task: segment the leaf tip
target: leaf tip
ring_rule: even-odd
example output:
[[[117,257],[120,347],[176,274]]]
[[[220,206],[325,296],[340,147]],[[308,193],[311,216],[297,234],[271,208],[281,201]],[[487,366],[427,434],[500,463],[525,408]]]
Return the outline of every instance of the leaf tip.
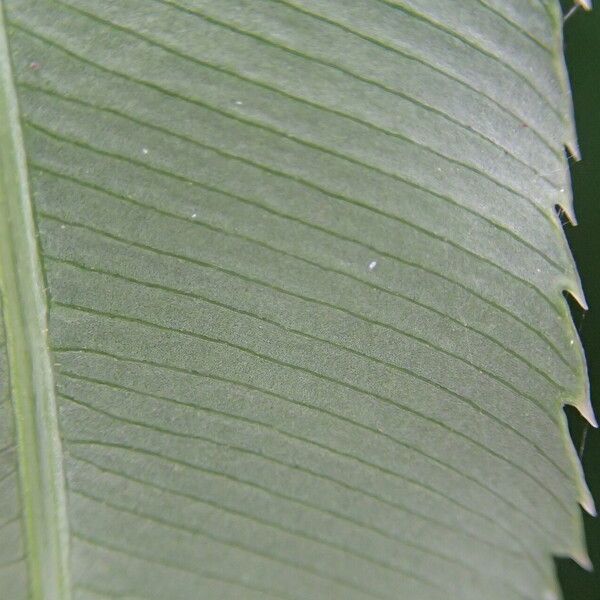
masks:
[[[582,507],[590,516],[595,517],[597,516],[597,511],[594,500],[589,491],[587,491],[586,497],[582,498],[581,505]]]
[[[578,565],[584,569],[589,572],[593,572],[593,565],[588,553],[587,550],[583,550],[581,553],[577,553],[572,557]]]
[[[598,423],[594,413],[589,394],[588,394],[583,402],[579,403],[576,407],[580,413],[593,428],[598,428]]]
[[[575,137],[571,140],[566,142],[566,146],[568,153],[568,157],[578,162],[580,161],[582,157],[578,142]]]
[[[574,271],[574,276],[572,281],[567,282],[563,288],[564,291],[568,292],[577,303],[584,312],[588,312],[589,308],[578,273]]]

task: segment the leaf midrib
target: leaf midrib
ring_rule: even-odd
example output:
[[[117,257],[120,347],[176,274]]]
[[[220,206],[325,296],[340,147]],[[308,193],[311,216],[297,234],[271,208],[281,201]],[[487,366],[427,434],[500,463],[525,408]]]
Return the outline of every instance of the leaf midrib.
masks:
[[[30,584],[29,593],[32,600],[69,600],[71,596],[68,558],[69,536],[66,512],[65,483],[62,463],[63,459],[57,417],[53,370],[47,338],[47,309],[44,279],[36,239],[37,235],[32,209],[19,111],[6,35],[3,4],[0,0],[0,288],[3,298],[3,316],[6,332],[11,394],[15,418],[20,492],[23,505],[23,526],[26,542],[26,555]]]

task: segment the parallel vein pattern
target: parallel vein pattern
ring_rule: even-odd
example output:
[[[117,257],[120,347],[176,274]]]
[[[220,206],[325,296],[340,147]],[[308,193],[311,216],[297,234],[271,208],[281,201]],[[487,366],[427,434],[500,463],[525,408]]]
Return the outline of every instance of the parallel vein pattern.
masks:
[[[67,485],[73,598],[79,599],[390,599],[528,600],[557,597],[551,554],[569,555],[586,564],[578,502],[594,510],[566,429],[562,405],[574,404],[592,421],[583,358],[562,290],[585,302],[555,206],[573,215],[564,145],[576,150],[561,48],[560,11],[555,1],[485,0],[4,0],[49,304],[50,332]]]

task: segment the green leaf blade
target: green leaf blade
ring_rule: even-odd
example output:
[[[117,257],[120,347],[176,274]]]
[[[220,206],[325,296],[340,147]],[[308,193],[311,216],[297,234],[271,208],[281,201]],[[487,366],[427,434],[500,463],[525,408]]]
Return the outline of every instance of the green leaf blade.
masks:
[[[556,594],[551,554],[568,554],[586,563],[578,501],[593,510],[565,424],[562,405],[569,402],[591,416],[583,357],[562,290],[585,300],[554,206],[573,214],[564,145],[575,146],[561,50],[557,3],[436,2],[202,1],[37,2],[14,0],[4,3],[49,305],[49,327],[68,500],[70,570],[74,597],[205,598],[537,598]]]

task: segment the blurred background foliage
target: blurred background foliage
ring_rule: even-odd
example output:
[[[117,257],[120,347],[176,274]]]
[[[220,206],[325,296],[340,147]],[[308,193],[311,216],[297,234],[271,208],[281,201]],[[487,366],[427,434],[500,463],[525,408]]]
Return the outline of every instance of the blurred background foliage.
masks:
[[[600,420],[600,2],[590,14],[578,9],[565,23],[565,48],[572,85],[579,142],[583,160],[572,164],[572,172],[576,211],[579,223],[577,227],[567,226],[567,233],[580,271],[590,310],[585,314],[577,307],[573,305],[573,314],[586,350],[593,402],[596,414]],[[589,552],[596,569],[591,573],[585,572],[571,561],[558,560],[558,569],[566,600],[600,600],[600,520],[584,515]],[[587,481],[600,511],[600,432],[591,429],[587,434],[583,451],[583,460]],[[568,411],[575,443],[579,445],[585,432],[582,420],[577,414]],[[563,8],[567,11],[573,2],[563,2]]]

